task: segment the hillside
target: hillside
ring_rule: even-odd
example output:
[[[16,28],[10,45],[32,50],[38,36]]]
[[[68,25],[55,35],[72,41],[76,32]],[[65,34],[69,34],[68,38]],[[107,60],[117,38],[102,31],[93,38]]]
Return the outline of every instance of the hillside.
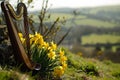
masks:
[[[102,61],[102,62],[95,59],[87,58],[85,58],[81,57],[81,55],[82,53],[73,54],[69,53],[68,56],[68,65],[69,63],[68,68],[67,72],[66,70],[65,79],[63,80],[73,80],[71,79],[78,80],[119,80],[120,78],[120,64],[119,64],[115,63],[117,64],[110,62],[112,61],[106,60]]]
[[[120,25],[119,20],[120,22],[120,5],[115,5],[117,6],[105,6],[101,7],[89,8],[57,8],[48,10],[48,14],[51,14],[51,18],[46,22],[54,21],[57,17],[60,17],[62,21],[63,17],[66,21],[66,25],[64,26],[70,27],[80,25],[87,25],[97,27],[106,27],[110,28],[113,27],[118,26]],[[34,15],[34,19],[37,23],[38,22],[38,18],[35,16]],[[33,14],[37,14],[39,12],[33,12]]]
[[[68,67],[65,73],[62,78],[64,80],[119,80],[120,78],[120,64],[114,63],[110,62],[112,61],[106,60],[102,61],[102,62],[95,59],[85,58],[81,57],[81,53],[76,54],[70,53],[68,51],[67,55],[68,59]],[[3,80],[10,80],[8,79],[17,80],[34,80],[34,76],[31,76],[31,73],[22,73],[14,68],[9,70],[5,68],[2,69],[1,67],[0,72],[0,77],[1,75],[0,79]]]
[[[66,21],[68,21],[67,26],[69,26],[73,25],[71,26],[75,25],[73,26],[78,25],[87,25],[97,27],[109,27],[107,28],[118,26],[120,25],[119,23],[120,19],[120,13],[119,9],[120,11],[120,6],[118,5],[116,6],[106,6],[102,7],[90,8],[81,8],[73,9],[67,8],[57,9],[53,10],[55,9],[50,10],[51,14],[53,13],[53,17],[52,15],[53,19],[55,16],[62,17],[62,16],[65,17]],[[72,25],[71,23],[72,21]]]

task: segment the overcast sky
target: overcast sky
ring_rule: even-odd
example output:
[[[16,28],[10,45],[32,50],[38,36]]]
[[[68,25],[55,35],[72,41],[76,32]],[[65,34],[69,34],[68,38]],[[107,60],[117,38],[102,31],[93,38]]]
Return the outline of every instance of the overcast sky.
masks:
[[[53,4],[53,7],[90,7],[99,6],[108,5],[112,5],[119,4],[120,6],[120,0],[50,0],[50,3]]]
[[[120,5],[120,0],[49,0],[49,5],[47,5],[51,8],[55,8],[66,7],[75,8],[88,7],[104,6],[109,5]],[[32,5],[36,6],[35,7],[34,10],[42,8],[41,7],[41,5],[43,0],[32,0],[34,1]],[[14,4],[15,2],[15,0],[11,0],[11,3]],[[26,1],[28,0],[23,0]],[[51,7],[49,6],[52,5]]]

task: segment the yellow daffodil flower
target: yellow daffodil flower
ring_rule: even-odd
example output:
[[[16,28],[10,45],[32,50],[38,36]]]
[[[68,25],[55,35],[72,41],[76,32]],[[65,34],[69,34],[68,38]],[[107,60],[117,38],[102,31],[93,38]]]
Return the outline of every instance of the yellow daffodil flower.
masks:
[[[63,52],[60,48],[60,53],[59,51],[60,56],[64,56],[64,50]]]
[[[22,33],[18,33],[19,37],[22,38],[23,38],[23,34]]]
[[[36,32],[35,33],[35,37],[40,38],[44,39],[42,38],[44,37],[40,34]]]
[[[36,44],[37,44],[38,38],[36,37],[34,37],[30,39],[30,42]]]
[[[55,49],[56,51],[57,45],[52,42],[51,43],[51,47],[54,51]]]
[[[60,62],[63,63],[67,60],[67,57],[65,56],[61,56],[60,58]]]
[[[44,40],[40,38],[37,40],[37,44],[43,45],[44,44]]]
[[[51,59],[55,59],[56,55],[54,51],[50,51],[48,54],[48,57]]]
[[[25,38],[20,38],[20,39],[23,45],[25,42]]]
[[[34,37],[34,35],[30,34],[29,35],[30,38]]]
[[[25,38],[23,38],[23,34],[22,33],[18,33],[18,37],[19,36],[22,43],[23,45],[25,41]]]
[[[53,70],[55,71],[53,72],[54,76],[59,77],[63,75],[64,74],[64,70],[62,66],[59,66]]]
[[[62,63],[62,66],[64,70],[67,68],[67,64],[65,63],[66,62]]]
[[[43,46],[44,48],[48,48],[49,47],[49,43],[45,42],[44,41]]]

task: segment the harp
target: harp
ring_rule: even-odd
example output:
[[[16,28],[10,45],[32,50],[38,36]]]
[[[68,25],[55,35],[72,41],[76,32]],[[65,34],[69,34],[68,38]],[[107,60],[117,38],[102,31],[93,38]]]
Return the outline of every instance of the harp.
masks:
[[[1,5],[1,7],[5,17],[5,21],[7,25],[8,32],[10,39],[13,49],[14,52],[13,53],[15,57],[15,60],[20,64],[26,68],[30,70],[40,70],[41,67],[39,66],[41,65],[33,62],[32,61],[30,58],[30,48],[29,33],[28,21],[27,14],[27,9],[24,3],[18,3],[17,7],[17,11],[15,12],[12,6],[7,2],[2,2]],[[18,27],[17,27],[15,22],[13,21],[17,20],[21,20],[19,19],[23,18],[24,33],[26,41],[27,51],[26,53],[25,49],[24,46],[23,46],[21,41],[18,35]]]

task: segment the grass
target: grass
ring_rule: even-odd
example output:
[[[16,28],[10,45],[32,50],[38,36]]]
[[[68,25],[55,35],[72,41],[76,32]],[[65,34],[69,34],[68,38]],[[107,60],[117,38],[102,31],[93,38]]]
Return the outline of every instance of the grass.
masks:
[[[63,78],[65,78],[62,80],[85,80],[83,79],[90,80],[88,79],[93,80],[119,80],[120,78],[120,64],[115,63],[117,64],[110,62],[112,61],[106,60],[102,62],[99,61],[95,59],[88,58],[84,58],[76,54],[73,54],[69,53],[68,55],[67,53],[68,59],[68,68]],[[85,67],[88,66],[91,71],[92,72],[93,72],[97,71],[98,75],[92,74],[86,74],[88,73],[80,68],[82,67],[86,69],[89,69]]]
[[[0,80],[34,80],[32,76],[31,78],[30,75],[26,74],[23,73],[17,70],[13,69],[1,69],[0,72]]]
[[[116,43],[120,41],[120,36],[118,35],[113,35],[107,34],[99,35],[95,34],[91,34],[91,35],[82,36],[82,44],[90,44],[103,43]]]
[[[62,80],[120,80],[120,64],[116,63],[114,63],[108,60],[100,61],[97,60],[92,58],[84,58],[78,54],[74,54],[69,52],[68,50],[66,54],[66,55],[68,58],[68,66],[67,70],[66,70],[64,75],[62,76]],[[0,70],[0,80],[11,80],[9,79],[16,80],[34,80],[34,79],[33,75],[32,77],[29,77],[31,76],[25,73],[24,74],[18,71],[13,69],[8,71],[4,69],[2,70]]]

